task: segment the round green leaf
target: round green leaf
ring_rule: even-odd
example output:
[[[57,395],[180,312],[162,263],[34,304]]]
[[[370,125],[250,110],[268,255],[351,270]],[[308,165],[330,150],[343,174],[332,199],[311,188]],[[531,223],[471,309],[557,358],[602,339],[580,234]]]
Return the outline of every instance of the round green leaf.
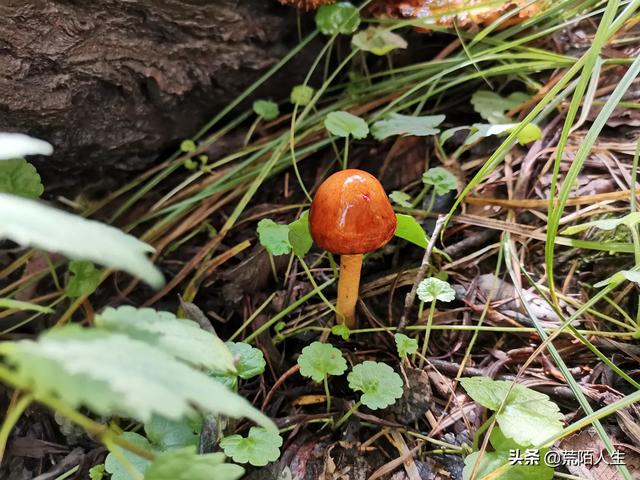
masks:
[[[308,211],[304,211],[298,219],[288,225],[289,230],[288,239],[294,252],[297,256],[302,257],[310,250],[313,244],[313,240],[310,233],[308,214]]]
[[[264,371],[266,366],[266,362],[263,354],[261,350],[243,342],[226,342],[227,346],[235,358],[237,375],[239,377],[246,380],[262,374]]]
[[[401,377],[388,365],[380,362],[366,361],[355,366],[348,376],[349,387],[355,391],[361,391],[362,395],[360,401],[366,406],[373,410],[385,408],[395,403],[403,394],[403,383]]]
[[[240,435],[233,435],[223,438],[220,443],[224,453],[238,463],[249,463],[255,466],[263,466],[278,459],[280,455],[280,448],[282,445],[282,437],[276,432],[268,431],[260,427],[252,427],[249,432],[249,435],[245,438]]]
[[[101,271],[95,267],[94,263],[79,260],[75,260],[71,262],[70,261],[68,269],[72,274],[65,288],[66,295],[71,298],[79,298],[79,297],[92,294],[96,289],[100,283]]]
[[[313,88],[306,85],[300,85],[293,87],[290,97],[290,102],[295,105],[305,106],[309,104],[311,101],[315,92]]]
[[[0,161],[0,192],[12,194],[27,198],[35,199],[40,197],[44,191],[40,176],[34,166],[23,159],[8,160]]]
[[[401,359],[406,359],[408,355],[416,353],[418,348],[418,341],[405,335],[400,333],[395,333],[394,337],[398,354]]]
[[[393,202],[400,206],[408,208],[412,208],[411,200],[411,196],[405,192],[399,191],[392,191],[389,197]]]
[[[171,420],[158,415],[153,415],[150,421],[144,424],[144,431],[149,441],[155,446],[164,451],[165,450],[190,446],[197,446],[199,441],[199,436],[202,429],[202,416],[196,416],[192,419]]]
[[[445,168],[441,167],[436,167],[428,169],[423,175],[422,178],[424,185],[429,185],[434,188],[437,195],[443,195],[453,190],[457,190],[457,180],[454,174]]]
[[[195,142],[194,141],[190,139],[186,139],[181,142],[180,149],[183,152],[188,153],[192,153],[196,151],[197,150],[197,146]]]
[[[328,131],[334,135],[341,137],[347,137],[350,135],[356,139],[360,139],[365,138],[369,132],[368,124],[361,118],[344,111],[330,112],[326,118],[324,124]]]
[[[432,302],[436,300],[447,302],[453,301],[455,298],[455,292],[451,286],[446,282],[435,277],[431,277],[421,281],[418,286],[417,290],[417,294],[421,301],[426,302]]]
[[[270,253],[277,256],[291,253],[291,245],[289,241],[289,226],[278,224],[270,219],[263,219],[258,224],[257,231],[261,245]]]
[[[329,5],[322,5],[318,10],[315,17],[316,25],[319,31],[326,35],[345,34],[350,34],[356,31],[361,21],[359,12],[357,8],[349,2],[339,2]]]
[[[253,109],[256,114],[268,122],[277,118],[279,114],[279,109],[278,105],[274,102],[266,100],[256,100],[253,104]]]
[[[382,56],[394,50],[399,48],[403,49],[407,47],[407,42],[399,35],[384,28],[370,27],[365,30],[359,32],[352,37],[352,45],[364,51],[370,52],[375,55]]]
[[[305,347],[298,359],[297,362],[300,367],[300,374],[317,382],[321,382],[327,375],[341,375],[347,370],[347,364],[340,350],[330,344],[318,342],[315,342]]]

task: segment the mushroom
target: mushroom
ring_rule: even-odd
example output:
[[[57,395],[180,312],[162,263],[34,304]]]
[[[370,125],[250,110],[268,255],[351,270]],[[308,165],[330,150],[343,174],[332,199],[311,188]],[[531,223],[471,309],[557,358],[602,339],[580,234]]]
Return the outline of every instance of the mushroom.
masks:
[[[350,328],[355,328],[355,307],[358,296],[360,276],[363,254],[374,251],[384,246],[394,235],[397,222],[393,209],[381,184],[375,177],[365,171],[354,169],[346,169],[331,175],[319,187],[312,202],[309,217],[311,237],[319,247],[332,253],[341,255],[340,273],[338,286],[337,317],[338,323],[344,323]]]

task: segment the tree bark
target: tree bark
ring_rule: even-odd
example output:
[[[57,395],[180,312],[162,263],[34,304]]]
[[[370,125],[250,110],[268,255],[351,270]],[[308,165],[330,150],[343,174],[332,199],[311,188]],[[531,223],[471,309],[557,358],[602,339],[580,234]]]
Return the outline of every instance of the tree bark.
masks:
[[[279,60],[296,40],[294,11],[270,0],[33,0],[0,0],[0,131],[21,131],[47,140],[55,146],[53,158],[37,163],[55,171],[91,172],[96,175],[109,174],[113,169],[132,170],[144,168],[164,149],[175,146],[180,140],[188,137],[269,67]],[[277,84],[289,88],[294,79],[288,77],[288,81]]]

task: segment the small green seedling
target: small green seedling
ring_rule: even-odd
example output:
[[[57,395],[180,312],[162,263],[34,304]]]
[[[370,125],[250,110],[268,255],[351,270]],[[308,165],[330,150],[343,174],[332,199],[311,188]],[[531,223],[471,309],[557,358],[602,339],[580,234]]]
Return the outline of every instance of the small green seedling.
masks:
[[[331,408],[331,397],[328,385],[328,376],[333,375],[337,376],[343,374],[347,368],[347,364],[340,350],[330,344],[318,342],[314,342],[304,348],[297,361],[300,368],[300,374],[305,377],[310,378],[314,381],[323,383],[326,397],[327,413]]]
[[[406,41],[399,35],[385,28],[379,27],[370,27],[359,32],[352,37],[352,46],[364,51],[369,52],[375,55],[382,56],[396,49],[405,49],[408,45]]]
[[[420,367],[424,366],[424,359],[426,358],[427,348],[430,336],[433,318],[435,311],[436,301],[449,302],[455,300],[455,292],[451,286],[446,282],[435,277],[431,277],[421,281],[418,286],[417,291],[418,297],[421,301],[419,317],[422,318],[422,309],[424,303],[430,303],[430,306],[423,344],[421,352]]]
[[[503,97],[494,92],[486,90],[478,90],[471,96],[471,102],[475,111],[483,118],[491,124],[501,124],[512,123],[511,119],[505,115],[505,113],[527,102],[531,97],[526,92],[516,92],[512,93],[507,97]]]
[[[414,207],[418,205],[429,191],[431,191],[431,195],[429,203],[426,209],[427,211],[431,211],[435,202],[436,197],[444,195],[457,189],[458,183],[457,179],[454,174],[445,168],[441,167],[433,167],[424,172],[422,178],[424,186],[420,193],[415,200],[413,204]]]
[[[342,1],[329,5],[322,5],[318,10],[315,17],[316,28],[325,35],[350,34],[355,32],[360,24],[361,20],[358,8],[349,2]]]
[[[263,374],[267,363],[261,350],[243,342],[226,342],[225,344],[233,356],[235,367],[235,372],[228,372],[222,375],[217,374],[212,377],[224,384],[232,390],[237,391],[238,383],[239,379],[247,380]]]
[[[290,102],[295,105],[304,106],[308,105],[311,101],[316,91],[312,87],[305,85],[298,85],[293,87],[290,96]]]
[[[544,456],[547,446],[543,443],[563,430],[562,416],[557,405],[550,400],[548,396],[521,385],[506,381],[498,381],[483,377],[461,378],[460,383],[472,399],[494,412],[475,434],[474,447],[477,451],[480,442],[480,436],[495,420],[498,426],[492,430],[489,439],[494,451],[485,453],[480,458],[480,452],[476,452],[466,457],[463,478],[469,480],[475,468],[477,478],[509,463],[510,451],[517,450],[524,452],[529,448],[540,449],[540,454]],[[539,465],[516,465],[500,476],[500,480],[514,480],[525,479],[545,480],[553,478],[553,469],[541,461]]]
[[[406,360],[408,355],[412,355],[416,353],[418,349],[418,341],[405,335],[401,333],[395,333],[394,338],[399,358],[403,361]]]
[[[341,111],[328,113],[324,123],[326,129],[332,134],[339,137],[345,138],[345,144],[343,158],[343,169],[347,169],[349,146],[349,135],[356,139],[363,139],[368,135],[369,131],[367,123],[361,118],[347,112]]]
[[[435,135],[441,131],[437,128],[444,120],[446,115],[422,116],[418,117],[394,113],[390,113],[381,120],[376,121],[371,128],[372,135],[378,140],[382,140],[392,136],[400,135],[403,136],[426,136]]]
[[[244,144],[245,146],[249,144],[252,136],[261,121],[271,121],[276,119],[280,113],[278,104],[272,101],[260,99],[255,101],[252,106],[254,113],[256,113],[257,117],[252,124],[245,137]]]
[[[350,336],[350,329],[344,324],[340,323],[333,326],[332,325],[331,332],[332,334],[340,337],[345,341],[349,340]]]
[[[411,196],[405,192],[399,191],[392,191],[389,197],[394,203],[402,207],[408,208],[412,208]]]
[[[247,438],[237,434],[225,437],[221,440],[220,445],[226,455],[232,458],[235,462],[242,463],[248,463],[254,466],[263,466],[278,459],[280,455],[280,448],[283,442],[282,437],[276,432],[270,431],[260,427],[251,427]]]
[[[65,289],[66,295],[70,298],[77,298],[90,295],[95,292],[100,283],[101,275],[101,271],[95,267],[94,263],[78,260],[70,261],[68,268],[71,275]]]
[[[192,139],[186,139],[181,142],[180,147],[180,151],[188,155],[185,159],[183,165],[188,170],[197,170],[198,166],[197,162],[193,158],[193,156],[197,150],[197,144]]]
[[[0,161],[0,192],[7,193],[20,196],[25,198],[36,199],[40,197],[44,191],[44,187],[42,183],[41,178],[36,169],[32,164],[21,158],[20,159],[4,160]]]
[[[403,382],[401,377],[388,365],[384,363],[371,361],[364,361],[354,367],[347,377],[350,388],[356,392],[362,392],[360,399],[336,424],[336,428],[343,424],[362,404],[373,410],[383,409],[395,403],[403,395]]]

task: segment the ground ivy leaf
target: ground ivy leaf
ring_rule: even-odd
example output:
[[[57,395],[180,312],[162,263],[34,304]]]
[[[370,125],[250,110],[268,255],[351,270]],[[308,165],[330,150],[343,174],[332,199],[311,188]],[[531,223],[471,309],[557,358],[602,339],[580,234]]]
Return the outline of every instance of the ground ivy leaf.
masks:
[[[481,117],[491,123],[497,124],[500,123],[510,123],[509,118],[505,116],[505,112],[509,111],[530,99],[529,95],[523,92],[514,92],[507,97],[503,97],[494,92],[486,90],[479,90],[474,93],[470,99],[475,111],[479,113]]]
[[[237,376],[245,380],[263,374],[266,366],[266,362],[263,354],[261,350],[243,342],[226,342],[227,346],[233,355],[235,360],[235,367],[237,372]]]
[[[304,211],[299,218],[288,225],[289,230],[288,235],[288,239],[295,254],[300,257],[304,257],[311,248],[313,244],[313,240],[310,233],[308,214],[308,211]]]
[[[148,467],[144,476],[144,480],[238,480],[244,475],[244,469],[240,466],[224,462],[225,456],[220,453],[212,453],[201,455],[197,454],[195,447],[188,447],[161,453]]]
[[[414,217],[404,214],[396,214],[397,224],[395,235],[396,236],[412,243],[422,248],[426,248],[428,244],[428,239],[424,230]]]
[[[345,341],[349,340],[350,335],[350,331],[348,327],[344,324],[335,324],[331,329],[331,333],[334,335],[339,336]]]
[[[471,398],[482,405],[494,411],[498,409],[506,396],[504,408],[497,414],[496,418],[502,432],[507,437],[512,439],[520,445],[526,446],[542,444],[547,439],[563,430],[563,416],[560,412],[558,406],[550,400],[548,396],[519,384],[514,384],[508,381],[498,381],[483,377],[461,378],[460,382]]]
[[[117,461],[116,457],[110,453],[105,460],[105,471],[111,474],[111,480],[133,480],[128,471],[121,463]],[[121,447],[121,451],[124,456],[140,473],[144,473],[152,462],[131,452]],[[149,451],[154,451],[148,440],[143,436],[134,432],[123,432],[122,437],[132,444]]]
[[[277,223],[270,219],[263,219],[258,224],[257,231],[261,245],[270,253],[275,256],[287,254],[291,253],[291,245],[289,241],[289,229],[288,225],[282,225]]]
[[[428,303],[437,300],[445,302],[449,302],[455,300],[455,292],[451,286],[446,282],[435,277],[429,277],[431,278],[423,279],[419,284],[417,290],[417,294],[421,301]]]
[[[315,22],[319,31],[325,35],[346,34],[350,34],[355,32],[360,24],[361,20],[358,8],[348,2],[344,1],[329,5],[322,5],[318,10],[315,16]]]
[[[351,389],[355,391],[361,391],[362,393],[360,400],[364,405],[373,410],[385,408],[395,403],[403,394],[403,383],[401,377],[388,365],[384,363],[371,361],[364,361],[354,367],[347,377]]]
[[[27,155],[51,155],[53,152],[53,147],[48,142],[34,138],[24,134],[18,133],[12,133],[0,132],[0,160],[4,160],[21,158]]]
[[[371,133],[378,141],[396,135],[425,136],[437,134],[440,130],[436,127],[440,125],[445,119],[445,115],[423,116],[419,117],[390,113],[381,120],[376,121],[371,128]]]
[[[392,191],[389,197],[393,202],[400,206],[408,208],[412,208],[411,200],[411,196],[405,192],[399,191]]]
[[[397,350],[399,357],[403,360],[407,358],[407,355],[410,355],[416,353],[418,348],[418,343],[417,339],[411,338],[401,333],[396,333],[394,336],[395,341]]]
[[[176,420],[196,414],[196,410],[230,416],[235,418],[246,417],[267,428],[276,429],[275,425],[245,399],[235,394],[202,372],[175,358],[159,348],[123,335],[95,329],[84,329],[76,325],[68,325],[50,331],[40,336],[37,341],[26,340],[0,343],[0,353],[14,369],[20,388],[33,393],[36,398],[55,396],[74,409],[84,406],[99,415],[118,415],[146,422],[155,414]]]
[[[222,340],[215,335],[202,329],[196,322],[185,319],[178,319],[174,314],[149,308],[137,308],[130,306],[122,306],[117,308],[108,307],[101,313],[96,316],[96,324],[99,328],[123,334],[158,347],[175,357],[199,367],[202,367],[219,372],[231,372],[235,371],[233,356]]]
[[[253,109],[256,114],[262,118],[267,121],[275,120],[279,115],[279,109],[278,104],[272,101],[264,100],[256,100],[253,104]]]
[[[403,49],[407,48],[407,42],[399,35],[384,28],[374,27],[370,27],[359,32],[352,37],[352,46],[379,56],[385,55],[395,49]]]
[[[108,267],[125,271],[144,280],[153,287],[160,287],[164,282],[162,274],[145,255],[154,251],[153,247],[111,226],[93,221],[52,208],[32,200],[0,193],[0,238],[8,238],[24,246],[29,246],[63,254],[70,258],[91,261]]]
[[[423,183],[432,187],[437,195],[444,195],[450,191],[457,189],[457,179],[454,174],[445,168],[441,167],[435,167],[429,169],[423,174],[422,179]]]
[[[0,192],[16,195],[21,197],[35,199],[40,197],[44,191],[40,176],[34,166],[23,159],[13,159],[9,160],[0,161]]]
[[[280,455],[280,448],[282,445],[282,437],[276,432],[271,432],[259,427],[252,427],[249,432],[248,436],[245,438],[240,435],[233,435],[225,437],[221,440],[220,445],[227,456],[231,457],[235,462],[242,463],[249,463],[255,466],[263,466],[278,459]]]
[[[293,87],[290,96],[290,102],[295,105],[305,106],[309,104],[311,101],[315,92],[315,91],[312,87],[305,85],[298,85]]]
[[[332,134],[336,136],[343,137],[351,136],[356,139],[363,139],[368,135],[369,131],[368,125],[363,119],[348,112],[342,111],[335,111],[337,112],[332,112],[327,115],[324,122],[325,128]]]
[[[341,375],[347,370],[347,364],[340,350],[330,344],[318,342],[316,341],[304,348],[297,361],[300,368],[300,374],[305,377],[311,378],[314,382],[322,382],[325,376],[334,375]]]
[[[539,465],[516,465],[512,467],[506,472],[494,479],[496,480],[551,480],[554,475],[554,469],[545,465],[541,458]],[[481,479],[503,465],[509,463],[509,451],[502,451],[498,452],[485,452],[476,471],[475,479]],[[481,452],[474,452],[465,458],[465,466],[463,472],[463,480],[470,480],[476,461]]]
[[[155,446],[164,451],[166,450],[190,446],[197,446],[202,428],[202,416],[197,416],[191,419],[171,420],[158,415],[153,415],[150,421],[144,424],[144,428],[147,439]]]
[[[83,296],[87,296],[95,292],[100,282],[101,275],[101,271],[95,267],[93,263],[85,261],[75,260],[69,263],[68,269],[72,274],[66,286],[65,291],[66,295],[71,298],[77,298]]]

